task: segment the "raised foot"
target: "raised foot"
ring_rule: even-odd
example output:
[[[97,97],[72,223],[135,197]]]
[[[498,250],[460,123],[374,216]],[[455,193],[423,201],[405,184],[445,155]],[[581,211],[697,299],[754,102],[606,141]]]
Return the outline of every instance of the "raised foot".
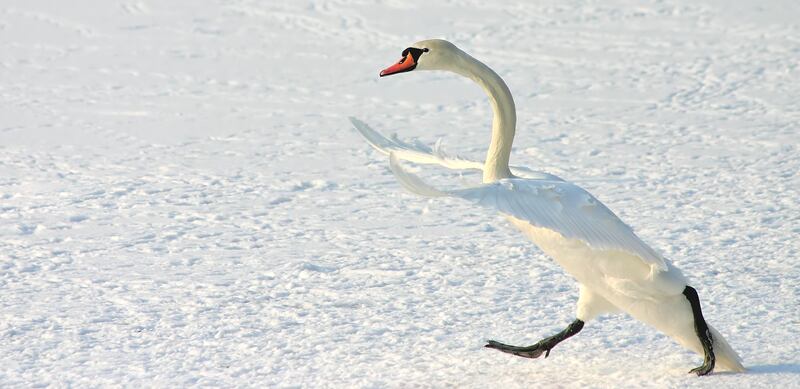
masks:
[[[543,339],[533,345],[524,347],[509,345],[490,340],[484,347],[495,349],[507,353],[527,358],[538,358],[544,353],[546,358],[548,357],[552,348],[562,341],[580,332],[585,323],[578,318],[566,328],[557,334]]]
[[[530,346],[524,346],[524,347],[509,345],[495,341],[489,340],[485,347],[495,349],[505,353],[507,353],[527,358],[538,358],[544,353],[546,358],[548,357],[552,347],[547,347],[541,344],[541,342]]]

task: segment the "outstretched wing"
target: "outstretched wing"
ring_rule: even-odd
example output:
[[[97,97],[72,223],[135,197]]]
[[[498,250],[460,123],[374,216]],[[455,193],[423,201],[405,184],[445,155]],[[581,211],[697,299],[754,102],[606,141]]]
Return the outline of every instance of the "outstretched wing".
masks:
[[[356,129],[374,149],[384,154],[393,154],[399,159],[422,164],[435,164],[456,170],[483,170],[483,164],[479,162],[470,160],[458,156],[448,155],[441,146],[441,138],[432,148],[418,142],[411,144],[403,141],[393,136],[391,139],[374,130],[365,123],[351,116],[350,120]],[[534,171],[525,167],[510,166],[513,175],[520,177],[535,179],[562,180],[558,177],[548,173]]]
[[[664,271],[668,269],[664,259],[643,242],[637,235],[608,208],[588,192],[576,185],[564,181],[523,179],[519,178],[505,179],[493,183],[465,189],[444,191],[432,187],[413,174],[403,169],[397,158],[391,155],[390,160],[391,169],[404,187],[417,194],[428,196],[447,196],[463,198],[474,202],[482,206],[498,210],[502,213],[527,222],[534,226],[554,231],[569,239],[578,239],[594,249],[605,250],[618,250],[636,255],[649,265],[660,271]]]
[[[472,161],[456,156],[451,156],[445,153],[438,141],[433,149],[421,143],[409,144],[395,137],[388,138],[371,128],[365,123],[351,116],[350,120],[356,129],[367,141],[370,145],[378,151],[385,154],[394,154],[397,158],[417,163],[426,164],[437,164],[451,169],[460,170],[470,169],[475,170],[482,170],[483,166],[480,162]]]

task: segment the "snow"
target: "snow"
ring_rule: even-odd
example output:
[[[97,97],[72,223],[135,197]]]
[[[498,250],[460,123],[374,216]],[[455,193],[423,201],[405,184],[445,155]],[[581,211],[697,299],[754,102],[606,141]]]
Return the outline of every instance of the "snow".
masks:
[[[800,82],[800,4],[787,0],[726,2],[721,0],[484,2],[459,0],[437,3],[419,0],[205,1],[4,1],[0,8],[0,341],[1,387],[63,386],[380,387],[800,387],[800,239],[800,103],[796,97]],[[486,339],[525,344],[559,331],[574,318],[577,284],[500,217],[455,199],[424,199],[404,192],[389,170],[387,157],[369,148],[346,119],[355,115],[378,130],[433,145],[440,136],[451,153],[482,159],[489,138],[490,108],[478,86],[448,73],[411,73],[380,79],[376,76],[412,42],[429,37],[445,37],[498,71],[515,94],[519,121],[512,163],[551,172],[586,188],[683,270],[700,294],[706,317],[743,357],[750,372],[699,377],[685,374],[701,360],[663,335],[626,316],[603,316],[539,361],[516,358],[481,347]],[[431,182],[458,187],[479,182],[480,177],[421,166],[416,171]]]

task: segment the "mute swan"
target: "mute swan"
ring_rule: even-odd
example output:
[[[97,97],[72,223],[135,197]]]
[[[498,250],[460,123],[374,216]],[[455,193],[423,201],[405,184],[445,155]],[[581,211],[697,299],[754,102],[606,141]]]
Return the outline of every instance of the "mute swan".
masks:
[[[508,166],[516,122],[515,104],[507,85],[494,71],[447,41],[434,39],[417,42],[403,51],[400,61],[380,72],[381,77],[416,70],[447,70],[469,78],[485,89],[493,109],[493,120],[490,146],[484,164],[446,155],[437,144],[433,149],[386,138],[355,118],[351,118],[353,125],[374,148],[390,156],[390,168],[403,186],[412,192],[426,196],[447,196],[463,198],[479,205],[497,210],[578,281],[580,288],[575,320],[562,331],[530,346],[518,347],[490,340],[486,346],[506,353],[529,358],[547,357],[557,344],[581,331],[585,323],[601,314],[622,311],[666,334],[688,349],[704,356],[702,365],[689,371],[698,375],[707,375],[717,366],[733,371],[744,371],[740,358],[718,331],[705,322],[696,290],[688,285],[681,271],[646,244],[608,208],[582,188],[552,175]],[[434,188],[404,169],[399,163],[400,159],[421,163],[432,163],[455,169],[478,169],[483,171],[483,185],[459,190],[442,190]]]

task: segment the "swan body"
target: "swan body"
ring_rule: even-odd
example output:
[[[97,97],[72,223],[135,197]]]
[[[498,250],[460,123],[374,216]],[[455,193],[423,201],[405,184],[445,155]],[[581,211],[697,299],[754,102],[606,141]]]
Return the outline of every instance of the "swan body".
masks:
[[[493,109],[492,137],[485,162],[479,163],[445,153],[438,142],[434,148],[387,138],[355,118],[351,118],[353,125],[374,148],[390,156],[390,168],[403,186],[411,192],[432,197],[447,196],[465,199],[477,205],[498,211],[579,282],[580,290],[575,321],[563,331],[531,346],[521,347],[490,341],[487,347],[523,357],[535,358],[544,353],[546,357],[555,345],[580,331],[585,323],[604,313],[624,312],[666,334],[688,349],[704,356],[703,365],[691,371],[700,375],[708,374],[717,366],[733,371],[744,371],[740,358],[718,331],[704,322],[698,296],[679,269],[645,243],[609,209],[587,191],[556,176],[519,167],[508,166],[516,123],[516,114],[512,94],[497,73],[445,40],[426,40],[414,44],[403,52],[403,59],[381,72],[383,76],[415,70],[448,70],[472,79],[486,91]],[[453,169],[470,169],[483,171],[483,185],[463,189],[444,190],[433,187],[403,168],[399,160],[428,164],[437,164]]]

